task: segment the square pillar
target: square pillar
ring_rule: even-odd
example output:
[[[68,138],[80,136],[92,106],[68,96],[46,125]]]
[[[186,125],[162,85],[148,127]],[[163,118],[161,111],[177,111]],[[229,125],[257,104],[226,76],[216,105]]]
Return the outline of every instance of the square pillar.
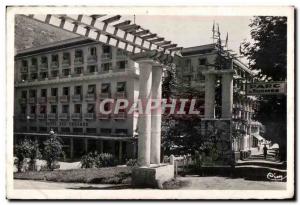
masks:
[[[151,99],[152,74],[152,60],[142,60],[138,62],[139,64],[140,71],[139,86],[139,98],[141,101],[143,105],[143,112],[139,114],[138,125],[139,123],[138,130],[139,134],[138,141],[138,162],[139,166],[144,167],[150,167],[150,159],[151,137],[151,113],[149,112],[144,112],[146,110],[145,108]]]
[[[230,118],[232,117],[232,113],[233,95],[233,72],[227,72],[222,75],[222,118]]]
[[[216,78],[215,74],[211,73],[205,73],[205,118],[215,118],[215,90]]]
[[[150,158],[151,164],[160,164],[161,146],[161,106],[158,106],[158,108],[152,110],[151,115],[151,160]],[[152,71],[152,99],[155,101],[161,102],[162,94],[162,67],[160,66],[153,66]]]

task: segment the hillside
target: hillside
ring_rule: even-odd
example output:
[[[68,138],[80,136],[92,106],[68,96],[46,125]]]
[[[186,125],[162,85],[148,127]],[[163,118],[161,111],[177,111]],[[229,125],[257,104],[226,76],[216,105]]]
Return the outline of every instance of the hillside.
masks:
[[[77,35],[71,33],[51,26],[38,22],[20,15],[16,15],[15,22],[15,49],[16,51],[21,50],[32,47],[34,47],[46,44],[53,42],[67,39],[77,37]]]

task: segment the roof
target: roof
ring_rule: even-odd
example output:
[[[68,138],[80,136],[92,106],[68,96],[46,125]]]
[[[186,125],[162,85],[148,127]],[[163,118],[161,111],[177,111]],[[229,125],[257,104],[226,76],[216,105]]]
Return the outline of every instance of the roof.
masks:
[[[26,49],[22,50],[18,52],[17,53],[15,57],[17,58],[29,55],[32,55],[37,54],[51,50],[55,50],[78,45],[90,43],[99,43],[94,41],[94,40],[83,37],[75,37],[77,38],[73,38],[65,40],[54,42],[49,43],[39,46]]]

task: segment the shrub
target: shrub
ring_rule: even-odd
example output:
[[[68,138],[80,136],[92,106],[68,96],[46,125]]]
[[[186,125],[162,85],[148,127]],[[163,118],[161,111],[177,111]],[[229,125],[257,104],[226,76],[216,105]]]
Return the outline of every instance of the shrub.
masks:
[[[47,163],[47,167],[49,170],[53,170],[55,167],[55,163],[63,154],[63,149],[62,151],[63,146],[62,144],[62,140],[55,135],[56,134],[51,134],[49,139],[47,139],[44,143],[43,157],[46,161]]]
[[[126,162],[126,166],[132,167],[137,166],[137,159],[130,159]]]
[[[34,169],[35,165],[35,159],[39,157],[40,153],[38,146],[38,144],[29,139],[25,138],[25,139],[15,146],[15,154],[17,158],[16,162],[15,162],[19,173],[20,172],[21,172],[26,158],[30,158],[30,162],[29,160],[30,165],[30,169]]]
[[[84,168],[97,168],[113,166],[117,164],[117,163],[113,155],[108,153],[99,153],[95,151],[96,152],[91,152],[81,157],[81,167]]]

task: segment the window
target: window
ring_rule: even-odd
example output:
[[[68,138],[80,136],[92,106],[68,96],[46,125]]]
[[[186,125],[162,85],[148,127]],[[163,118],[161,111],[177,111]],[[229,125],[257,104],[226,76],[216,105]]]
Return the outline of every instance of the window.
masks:
[[[83,132],[83,128],[73,128],[73,132],[76,133],[82,133]]]
[[[40,105],[40,113],[42,114],[46,114],[46,112],[47,108],[46,110],[47,106],[45,105]]]
[[[127,129],[116,129],[115,132],[117,134],[127,135],[128,131]]]
[[[21,108],[21,114],[26,114],[27,113],[27,109],[26,105],[22,105]]]
[[[108,54],[111,53],[111,47],[106,45],[103,45],[102,50],[104,54]]]
[[[103,83],[101,86],[101,93],[110,93],[110,84],[108,83]]]
[[[36,132],[37,131],[37,127],[30,126],[29,129],[29,131]]]
[[[120,61],[116,63],[118,64],[117,65],[118,69],[125,69],[127,66],[127,61]]]
[[[69,63],[70,57],[70,53],[63,53],[63,61],[67,61],[65,62]]]
[[[51,96],[52,96],[56,97],[57,95],[57,90],[59,89],[55,88],[51,88]]]
[[[70,69],[63,69],[63,76],[66,77],[70,75]]]
[[[21,97],[26,99],[27,97],[27,91],[26,90],[21,92]]]
[[[30,108],[30,112],[31,114],[35,114],[36,112],[36,106],[34,105],[33,104]]]
[[[41,89],[41,97],[47,97],[47,89]]]
[[[83,68],[81,67],[76,67],[75,70],[75,74],[79,74],[78,75],[82,74]]]
[[[61,132],[64,133],[70,133],[70,128],[68,127],[61,127]]]
[[[95,94],[96,92],[96,85],[88,85],[88,94]]]
[[[31,98],[35,98],[36,96],[36,90],[31,90],[30,89],[29,94]]]
[[[22,65],[23,67],[27,67],[28,65],[28,61],[26,60],[22,60]]]
[[[86,128],[86,132],[90,134],[92,133],[94,133],[92,134],[97,133],[97,129],[95,128]]]
[[[96,56],[96,47],[90,47],[89,50],[90,55],[92,56]]]
[[[39,131],[42,132],[47,132],[47,127],[39,127]]]
[[[51,56],[52,60],[52,62],[58,62],[58,54],[55,54]]]
[[[74,111],[75,113],[79,113],[80,115],[81,111],[81,107],[82,108],[81,104],[75,104],[74,107]]]
[[[44,57],[41,57],[41,63],[43,64],[47,64],[48,60],[46,56],[42,56]]]
[[[75,53],[75,58],[80,58],[84,55],[83,54],[82,50],[76,50]]]
[[[48,77],[48,72],[41,72],[40,75],[42,79],[44,79]]]
[[[87,108],[87,112],[90,113],[95,113],[95,104],[88,104]]]
[[[25,80],[23,81],[27,80],[27,74],[21,74],[21,80]]]
[[[200,65],[206,65],[206,60],[208,59],[204,58],[202,58],[198,59],[199,66]]]
[[[37,79],[37,73],[31,73],[31,79],[33,80]]]
[[[63,95],[64,95],[68,96],[69,94],[69,87],[63,87]]]
[[[103,71],[107,72],[108,71],[109,71],[111,67],[111,63],[106,63],[102,64]]]
[[[118,82],[117,85],[117,92],[125,92],[126,90],[126,82]]]
[[[102,134],[111,134],[111,129],[107,128],[101,128],[100,130]]]
[[[57,112],[57,105],[51,105],[51,113],[56,114]]]
[[[75,95],[81,95],[82,93],[82,87],[80,86],[75,86]]]
[[[62,105],[62,113],[69,113],[69,105]]]
[[[189,66],[191,65],[191,59],[187,59],[184,61],[184,65],[188,67]]]
[[[52,71],[51,75],[52,73],[52,77],[57,77],[58,75],[58,71]]]
[[[111,105],[111,103],[105,103],[104,106],[104,111],[106,112],[110,111]]]
[[[96,72],[96,66],[94,65],[90,65],[92,66],[88,66],[88,71],[89,73],[93,73]]]
[[[35,66],[37,65],[37,59],[36,58],[32,58],[31,60],[31,64]]]

